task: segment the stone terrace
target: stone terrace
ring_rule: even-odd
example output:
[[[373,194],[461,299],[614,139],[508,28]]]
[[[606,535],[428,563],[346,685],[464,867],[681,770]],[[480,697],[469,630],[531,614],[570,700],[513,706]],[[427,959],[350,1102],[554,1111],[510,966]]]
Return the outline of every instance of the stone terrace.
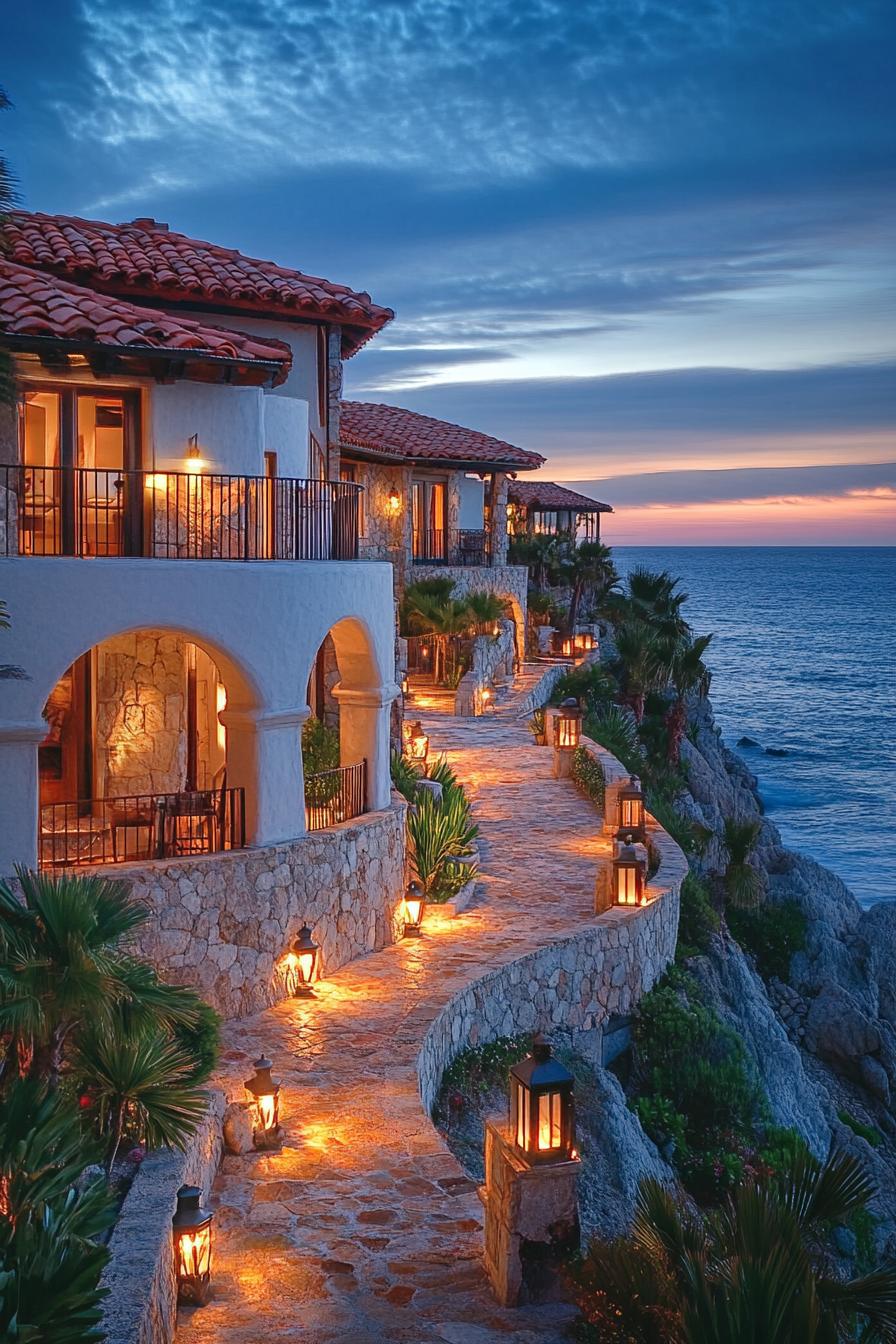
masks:
[[[482,877],[474,906],[454,920],[431,907],[422,940],[405,940],[344,967],[319,984],[315,1001],[288,1001],[226,1027],[223,1086],[237,1100],[254,1057],[267,1051],[282,1082],[284,1143],[281,1152],[226,1158],[213,1190],[216,1226],[213,1299],[200,1310],[181,1309],[179,1344],[247,1344],[288,1339],[315,1344],[554,1344],[561,1336],[563,1313],[555,1306],[510,1311],[495,1306],[481,1265],[482,1211],[475,1189],[433,1127],[421,1104],[416,1066],[422,1043],[448,1002],[471,982],[552,942],[570,938],[592,923],[596,866],[611,852],[594,808],[567,782],[550,778],[551,750],[535,747],[519,711],[537,679],[536,668],[526,668],[507,704],[482,719],[459,720],[420,708],[435,752],[444,751],[471,791],[481,832]]]

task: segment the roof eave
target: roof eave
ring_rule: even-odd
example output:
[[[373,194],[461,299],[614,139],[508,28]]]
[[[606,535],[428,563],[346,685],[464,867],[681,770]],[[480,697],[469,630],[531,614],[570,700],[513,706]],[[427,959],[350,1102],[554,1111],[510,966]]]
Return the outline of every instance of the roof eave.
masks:
[[[181,363],[207,364],[222,369],[250,369],[267,375],[259,385],[278,386],[286,380],[290,367],[279,362],[216,355],[208,351],[135,345],[120,346],[82,340],[65,340],[52,336],[20,335],[0,332],[0,346],[13,352],[43,354],[57,350],[60,354],[103,355],[116,360],[140,359],[148,362],[169,365]]]

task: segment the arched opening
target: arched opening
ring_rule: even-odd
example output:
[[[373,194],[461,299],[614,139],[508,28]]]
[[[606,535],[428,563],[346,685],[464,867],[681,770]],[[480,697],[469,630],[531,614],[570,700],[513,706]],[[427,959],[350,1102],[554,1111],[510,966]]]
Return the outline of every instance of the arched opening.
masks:
[[[143,628],[112,636],[82,653],[64,672],[51,691],[42,710],[47,733],[38,747],[39,859],[42,866],[56,868],[174,858],[241,847],[245,842],[245,781],[228,778],[228,734],[221,717],[230,701],[244,706],[252,701],[250,689],[229,661],[182,632],[163,629]]]
[[[349,820],[374,807],[383,805],[382,775],[385,769],[388,778],[388,725],[391,702],[390,689],[382,687],[369,633],[359,619],[347,616],[334,624],[320,642],[307,682],[307,701],[310,713],[301,733],[307,829],[317,830]],[[387,734],[384,760],[381,721],[385,722]]]

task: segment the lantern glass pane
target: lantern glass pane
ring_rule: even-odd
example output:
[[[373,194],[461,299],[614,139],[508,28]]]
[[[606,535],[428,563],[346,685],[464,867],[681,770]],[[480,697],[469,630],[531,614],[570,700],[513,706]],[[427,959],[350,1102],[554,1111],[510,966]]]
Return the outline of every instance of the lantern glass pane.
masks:
[[[299,982],[303,984],[307,984],[311,982],[311,978],[313,974],[315,959],[315,954],[313,949],[299,954],[297,959],[298,965],[298,972]]]
[[[636,883],[636,872],[633,867],[621,866],[618,870],[618,902],[624,904],[637,904]]]
[[[257,1108],[260,1128],[266,1131],[274,1129],[277,1122],[277,1097],[273,1094],[257,1096]]]
[[[422,898],[411,897],[406,899],[406,907],[408,920],[411,924],[416,925],[420,923],[423,902]]]
[[[559,1148],[561,1144],[561,1135],[560,1114],[561,1100],[559,1092],[542,1093],[538,1098],[538,1150],[543,1151],[548,1151]]]
[[[576,723],[575,719],[559,717],[558,722],[558,746],[563,747],[575,747],[577,743]]]
[[[514,1094],[516,1114],[516,1121],[515,1125],[517,1145],[524,1150],[528,1147],[528,1109],[526,1103],[526,1092],[517,1082],[514,1086]]]
[[[211,1244],[210,1225],[206,1225],[194,1231],[185,1231],[178,1236],[179,1268],[180,1276],[184,1278],[195,1278],[210,1274],[210,1252]]]

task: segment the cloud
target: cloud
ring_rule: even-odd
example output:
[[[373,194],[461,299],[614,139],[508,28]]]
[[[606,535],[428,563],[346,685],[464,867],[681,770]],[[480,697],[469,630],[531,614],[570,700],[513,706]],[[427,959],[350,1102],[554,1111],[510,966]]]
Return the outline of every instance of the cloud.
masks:
[[[570,486],[594,497],[605,498],[614,508],[724,503],[735,504],[792,499],[896,501],[896,461],[878,464],[862,463],[799,467],[767,467],[664,472],[571,481]]]

